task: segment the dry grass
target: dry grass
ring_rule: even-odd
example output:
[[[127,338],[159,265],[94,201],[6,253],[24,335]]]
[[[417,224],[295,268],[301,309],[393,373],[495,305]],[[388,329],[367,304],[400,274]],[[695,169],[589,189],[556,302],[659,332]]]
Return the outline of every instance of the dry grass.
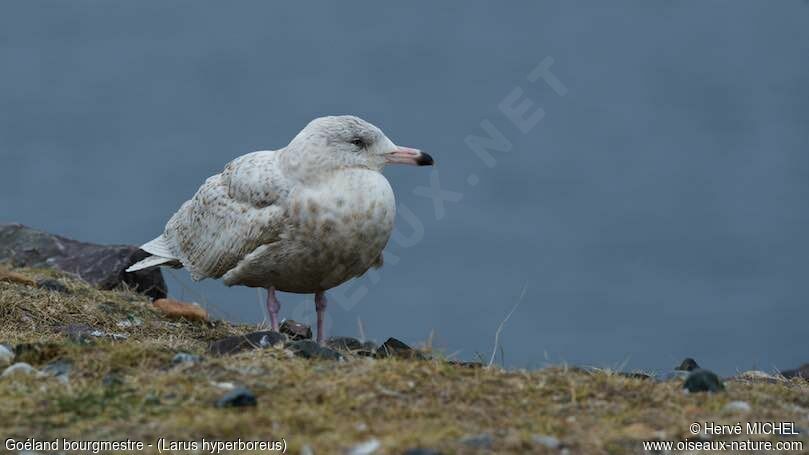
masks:
[[[557,436],[570,453],[642,453],[639,441],[647,439],[680,440],[693,437],[687,427],[694,421],[735,422],[785,420],[809,429],[809,385],[799,380],[778,382],[728,382],[725,394],[683,394],[679,381],[660,383],[603,372],[592,373],[555,368],[529,372],[463,368],[440,361],[352,358],[345,362],[313,361],[292,357],[283,349],[256,350],[222,358],[206,356],[201,364],[171,366],[171,357],[181,351],[204,355],[208,341],[253,329],[245,326],[167,321],[154,311],[146,299],[133,293],[99,291],[48,270],[22,270],[29,277],[56,277],[70,288],[70,295],[14,283],[0,282],[0,341],[8,344],[35,343],[23,358],[39,368],[54,359],[68,359],[74,363],[68,384],[51,377],[21,376],[0,378],[0,435],[17,438],[104,440],[130,438],[151,443],[162,437],[172,440],[232,439],[269,440],[284,438],[289,445],[289,453],[298,453],[305,444],[318,454],[341,453],[358,443],[375,438],[382,444],[378,453],[398,454],[411,447],[429,447],[449,453],[480,453],[460,442],[463,436],[486,433],[493,437],[493,451],[505,453],[559,453],[534,443],[532,437],[538,434]],[[127,334],[127,340],[99,339],[89,344],[73,342],[54,328],[68,323],[84,323],[104,331]],[[225,393],[220,384],[227,382],[249,388],[259,398],[256,408],[218,409],[213,403]],[[723,406],[733,400],[747,401],[753,412],[744,416],[722,414]],[[139,325],[120,327],[122,320],[140,321]]]

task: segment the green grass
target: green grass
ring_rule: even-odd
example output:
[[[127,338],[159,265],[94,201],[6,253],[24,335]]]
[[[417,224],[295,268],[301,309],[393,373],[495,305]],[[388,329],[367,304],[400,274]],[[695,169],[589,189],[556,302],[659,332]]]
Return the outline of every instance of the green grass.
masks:
[[[153,443],[159,438],[174,440],[269,440],[286,439],[290,453],[299,453],[304,444],[318,454],[338,453],[374,437],[382,443],[378,453],[402,453],[405,449],[419,446],[439,449],[447,453],[479,453],[458,441],[464,436],[489,432],[493,438],[493,451],[504,453],[559,453],[535,444],[531,438],[538,434],[556,436],[571,454],[641,453],[641,439],[681,440],[694,437],[687,430],[692,421],[722,423],[780,420],[792,421],[801,428],[809,429],[809,383],[801,380],[770,382],[729,381],[721,394],[684,394],[678,381],[662,383],[625,377],[605,371],[585,372],[558,367],[534,371],[463,368],[438,360],[371,359],[351,356],[345,363],[299,359],[282,349],[257,350],[226,357],[211,357],[204,353],[208,342],[224,336],[252,331],[254,327],[219,322],[203,323],[167,321],[151,308],[147,299],[129,292],[99,291],[63,275],[44,270],[19,270],[31,277],[55,276],[70,288],[70,295],[0,281],[0,342],[12,345],[32,343],[22,357],[38,369],[57,358],[74,362],[68,384],[52,377],[21,376],[0,378],[0,435],[21,440],[31,437],[43,439],[106,440],[128,438]],[[76,343],[54,329],[60,325],[83,323],[105,331],[127,334],[127,340],[98,339],[88,344]],[[213,405],[225,392],[222,382],[245,386],[258,397],[257,407],[224,410]],[[746,400],[753,408],[749,415],[723,415],[722,408],[732,400]],[[205,356],[201,364],[171,366],[171,357],[181,351]],[[142,321],[140,325],[128,327],[117,326],[124,319]]]

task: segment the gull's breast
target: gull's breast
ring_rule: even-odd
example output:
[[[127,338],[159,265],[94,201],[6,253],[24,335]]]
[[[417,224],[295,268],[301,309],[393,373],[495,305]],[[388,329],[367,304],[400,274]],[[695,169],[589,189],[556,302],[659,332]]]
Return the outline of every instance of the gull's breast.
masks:
[[[395,216],[395,198],[389,183],[381,173],[368,170],[343,170],[313,186],[303,187],[291,195],[287,209],[290,222],[290,229],[282,242],[285,246],[284,263],[282,267],[276,267],[277,276],[270,278],[278,289],[293,292],[312,292],[328,289],[363,273],[375,263],[388,241],[393,228]]]

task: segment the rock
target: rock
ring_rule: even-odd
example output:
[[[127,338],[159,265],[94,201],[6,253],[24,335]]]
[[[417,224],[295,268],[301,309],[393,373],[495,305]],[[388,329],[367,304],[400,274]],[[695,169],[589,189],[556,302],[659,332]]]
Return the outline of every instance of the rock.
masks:
[[[282,345],[286,341],[286,337],[282,334],[272,331],[258,331],[243,335],[231,336],[209,343],[208,350],[211,354],[218,355],[226,355],[248,350],[278,346]]]
[[[167,298],[160,298],[153,302],[153,307],[169,319],[185,319],[195,321],[204,321],[208,320],[208,311],[195,304]]]
[[[310,326],[293,320],[284,320],[279,327],[279,331],[287,336],[291,340],[303,340],[312,338],[312,331]]]
[[[201,356],[183,352],[175,354],[171,361],[173,365],[186,364],[196,364],[201,362],[202,358]]]
[[[349,449],[346,453],[348,455],[370,455],[376,452],[381,446],[380,440],[374,438],[359,444]]]
[[[425,448],[412,448],[406,450],[402,455],[442,455],[442,452],[433,449]]]
[[[750,412],[751,408],[750,404],[744,401],[732,401],[723,406],[722,412],[726,414],[745,414]]]
[[[336,350],[352,352],[357,352],[361,351],[368,352],[373,352],[375,349],[369,349],[373,344],[364,343],[353,337],[335,336],[326,340],[326,346]]]
[[[295,354],[300,357],[311,359],[340,360],[344,357],[340,353],[330,348],[321,346],[312,340],[300,340],[291,342],[286,347]]]
[[[20,374],[21,375],[37,375],[40,373],[29,364],[24,362],[18,362],[6,368],[0,375],[0,377],[7,377]]]
[[[801,378],[809,380],[809,363],[806,363],[795,369],[787,370],[781,372],[781,375],[786,378]]]
[[[216,402],[216,407],[237,407],[256,406],[257,402],[255,395],[247,389],[242,387],[237,387],[228,392]]]
[[[696,361],[692,358],[685,358],[681,363],[675,370],[684,371],[692,371],[696,369],[700,368]]]
[[[59,281],[55,279],[45,278],[47,279],[43,279],[37,280],[36,284],[40,288],[62,293],[67,294],[71,293],[69,289],[64,284]]]
[[[532,435],[532,440],[535,444],[552,449],[558,449],[561,445],[559,439],[555,437],[546,435]]]
[[[718,392],[724,390],[724,386],[718,376],[711,371],[699,368],[692,371],[686,379],[682,387],[690,393],[705,392]]]
[[[4,345],[0,345],[0,367],[5,367],[9,365],[13,362],[15,355],[13,351],[8,347]]]
[[[123,284],[154,299],[165,297],[167,287],[159,269],[144,270],[131,273],[124,272],[127,267],[149,255],[135,246],[117,245],[100,245],[82,242],[36,230],[19,224],[0,224],[0,262],[7,261],[16,267],[51,268],[72,274],[101,289],[107,290],[116,288]]]
[[[463,437],[459,440],[460,443],[469,447],[479,449],[484,449],[488,450],[492,448],[494,442],[493,438],[490,434],[486,433],[475,435],[470,435]]]
[[[390,337],[376,351],[376,356],[379,357],[418,358],[416,359],[423,359],[424,357],[421,353],[415,350],[403,342],[397,339]]]

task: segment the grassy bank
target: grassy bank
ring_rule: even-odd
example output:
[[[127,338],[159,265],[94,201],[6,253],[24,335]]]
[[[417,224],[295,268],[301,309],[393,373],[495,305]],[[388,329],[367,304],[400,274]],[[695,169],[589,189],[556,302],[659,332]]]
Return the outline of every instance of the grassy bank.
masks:
[[[292,454],[308,449],[317,454],[340,453],[367,441],[379,442],[377,453],[399,454],[410,448],[425,447],[448,453],[479,453],[490,445],[492,451],[507,453],[642,453],[640,441],[654,439],[671,440],[696,439],[688,430],[692,422],[741,423],[759,421],[789,421],[809,430],[809,383],[802,380],[726,380],[726,392],[714,394],[684,394],[681,380],[661,382],[609,373],[552,368],[529,372],[455,366],[441,360],[377,359],[347,355],[346,362],[301,359],[283,348],[258,349],[220,358],[206,354],[207,343],[225,336],[249,332],[256,328],[219,322],[168,321],[145,298],[133,293],[96,290],[66,276],[43,270],[17,270],[34,281],[52,277],[64,286],[68,292],[41,288],[24,283],[0,282],[0,342],[17,350],[15,362],[27,362],[43,374],[15,374],[0,379],[0,434],[22,440],[28,438],[90,440],[135,439],[154,444],[160,437],[175,441],[208,439],[285,440]],[[256,406],[225,409],[214,404],[234,386],[246,387],[257,397]],[[202,361],[173,364],[172,360],[179,351],[202,356]],[[80,337],[71,332],[70,326],[90,326],[102,336]],[[804,447],[809,449],[805,434],[796,438],[757,436],[752,439],[804,441]],[[749,412],[726,406],[735,400],[749,403]],[[751,439],[749,435],[713,437],[713,439]],[[558,438],[559,447],[542,435]]]

